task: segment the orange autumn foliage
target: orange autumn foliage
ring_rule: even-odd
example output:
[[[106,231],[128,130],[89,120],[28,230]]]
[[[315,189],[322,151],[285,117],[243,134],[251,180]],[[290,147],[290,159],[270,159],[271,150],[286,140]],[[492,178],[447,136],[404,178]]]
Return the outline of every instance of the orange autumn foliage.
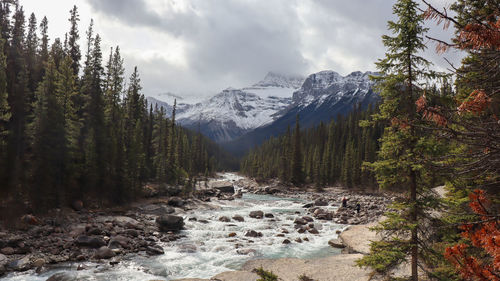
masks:
[[[460,106],[458,108],[458,112],[461,113],[466,112],[470,112],[475,114],[479,114],[483,112],[488,106],[490,104],[491,100],[484,91],[480,90],[474,90],[469,96],[466,100],[462,102]]]
[[[490,20],[484,23],[475,23],[467,24],[460,32],[458,36],[458,41],[459,39],[461,49],[471,49],[478,50],[483,48],[500,50],[500,19],[494,21],[499,15],[490,15]]]
[[[425,94],[419,98],[416,102],[417,110],[417,112],[422,112],[423,116],[422,117],[426,120],[435,122],[438,126],[442,126],[443,127],[447,125],[448,124],[448,120],[441,114],[439,108],[427,106],[427,102],[426,99]]]
[[[450,247],[445,250],[445,258],[451,262],[457,269],[465,280],[500,280],[500,233],[498,217],[489,213],[487,207],[490,203],[487,199],[483,190],[476,190],[469,195],[470,202],[469,205],[474,213],[481,219],[478,222],[465,224],[460,227],[462,231],[461,236],[470,241],[470,245],[463,243]],[[481,255],[474,255],[470,253],[477,252],[477,248],[483,251]]]

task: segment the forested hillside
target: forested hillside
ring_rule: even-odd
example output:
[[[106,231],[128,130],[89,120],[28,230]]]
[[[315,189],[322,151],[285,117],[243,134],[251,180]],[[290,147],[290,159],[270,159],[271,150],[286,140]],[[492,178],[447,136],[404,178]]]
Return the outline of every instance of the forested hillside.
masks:
[[[360,127],[359,122],[366,119],[377,111],[376,106],[372,105],[366,110],[361,110],[361,106],[357,106],[346,116],[340,115],[334,120],[327,124],[322,123],[314,128],[301,130],[298,117],[293,131],[288,127],[286,134],[276,138],[272,138],[259,147],[255,149],[243,158],[240,170],[247,175],[261,179],[280,178],[283,182],[296,184],[313,183],[320,188],[326,185],[333,185],[338,183],[348,187],[361,186],[376,186],[374,175],[369,171],[362,168],[364,162],[373,162],[376,158],[376,153],[379,148],[378,140],[382,134],[384,125],[380,124],[374,127]]]
[[[87,198],[100,203],[121,203],[133,199],[145,181],[157,181],[176,184],[188,184],[194,176],[210,174],[229,162],[221,162],[222,158],[230,159],[218,147],[197,133],[190,133],[175,124],[175,107],[171,119],[166,119],[164,109],[148,105],[141,91],[140,77],[136,66],[128,80],[124,76],[123,60],[119,47],[112,48],[106,58],[102,51],[100,35],[94,32],[92,22],[86,34],[87,45],[81,47],[78,29],[79,15],[76,6],[70,12],[69,29],[63,40],[56,38],[52,41],[48,36],[49,23],[46,17],[39,22],[33,13],[28,18],[16,1],[2,1],[0,7],[1,42],[0,47],[0,185],[1,201],[27,202],[37,212]]]

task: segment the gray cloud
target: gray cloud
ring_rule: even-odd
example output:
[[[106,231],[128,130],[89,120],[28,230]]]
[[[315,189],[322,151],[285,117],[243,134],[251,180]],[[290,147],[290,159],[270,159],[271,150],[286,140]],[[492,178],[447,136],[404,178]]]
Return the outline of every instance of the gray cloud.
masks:
[[[293,0],[272,0],[252,1],[230,0],[226,1],[204,0],[186,0],[187,5],[182,9],[178,9],[176,0],[162,1],[163,8],[147,0],[86,0],[94,11],[102,18],[146,32],[151,31],[170,36],[183,42],[183,53],[186,66],[182,68],[165,60],[161,55],[147,58],[130,56],[125,57],[128,65],[137,63],[141,70],[144,87],[147,94],[170,91],[180,94],[212,94],[228,86],[240,87],[248,85],[260,79],[269,71],[306,75],[324,69],[332,69],[345,74],[357,70],[373,70],[375,61],[383,56],[385,51],[380,39],[382,34],[386,34],[387,20],[393,18],[391,6],[395,1],[379,0],[334,1],[328,0],[305,1]],[[126,51],[126,46],[122,46],[122,50]],[[144,41],[144,48],[148,47]]]

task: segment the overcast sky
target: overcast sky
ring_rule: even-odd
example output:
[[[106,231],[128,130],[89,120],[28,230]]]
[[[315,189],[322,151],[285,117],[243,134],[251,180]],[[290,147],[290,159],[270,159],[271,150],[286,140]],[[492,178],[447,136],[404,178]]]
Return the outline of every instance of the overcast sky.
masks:
[[[35,12],[39,20],[44,16],[48,16],[51,39],[63,36],[69,29],[69,11],[74,4],[79,7],[81,44],[85,45],[85,32],[92,17],[95,22],[95,29],[101,35],[106,58],[112,46],[120,45],[128,74],[135,64],[139,68],[144,94],[154,96],[166,92],[188,97],[206,97],[217,93],[230,86],[238,88],[251,85],[263,78],[268,71],[306,75],[323,70],[334,70],[344,75],[354,71],[375,70],[374,62],[383,56],[385,51],[380,38],[386,31],[387,20],[393,19],[391,7],[396,0],[173,0],[19,0],[27,13]],[[426,55],[435,62],[438,68],[445,69],[447,65],[442,56],[434,54],[434,47],[430,47]],[[450,0],[432,0],[437,7],[449,6]],[[444,33],[433,25],[433,35],[442,37],[451,31]],[[444,56],[456,62],[458,54],[451,52]]]

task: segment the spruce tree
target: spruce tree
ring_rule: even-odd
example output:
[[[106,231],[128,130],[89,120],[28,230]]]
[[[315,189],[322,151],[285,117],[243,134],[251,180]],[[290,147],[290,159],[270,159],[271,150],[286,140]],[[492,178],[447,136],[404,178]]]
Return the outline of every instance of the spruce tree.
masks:
[[[303,165],[303,161],[301,137],[300,126],[299,121],[299,117],[297,114],[296,119],[295,129],[293,135],[292,155],[291,162],[292,160],[291,175],[291,182],[296,185],[300,185],[304,182]]]
[[[388,219],[382,222],[377,229],[387,236],[380,242],[372,242],[370,254],[362,258],[358,264],[375,268],[378,272],[390,275],[393,268],[409,259],[411,266],[411,280],[418,280],[418,266],[424,264],[426,252],[426,247],[422,242],[426,234],[423,226],[434,200],[429,194],[431,186],[429,180],[429,174],[424,165],[428,148],[433,145],[431,140],[417,127],[420,119],[417,115],[415,103],[421,93],[418,83],[423,80],[435,78],[435,74],[428,70],[430,63],[419,55],[426,48],[423,37],[427,30],[423,25],[423,18],[419,10],[418,4],[411,0],[400,0],[392,7],[397,20],[388,22],[388,28],[393,32],[393,36],[383,35],[383,42],[387,49],[386,57],[377,63],[380,75],[375,77],[382,100],[380,107],[380,113],[374,115],[374,120],[385,122],[390,121],[391,125],[385,129],[379,154],[379,160],[371,164],[381,188],[395,188],[405,192],[407,196],[394,204],[395,211],[387,214]]]
[[[75,77],[78,77],[79,73],[81,54],[80,48],[78,43],[79,37],[80,39],[78,28],[78,22],[80,21],[77,7],[75,5],[70,12],[70,18],[68,19],[71,25],[69,36],[67,40],[68,46],[68,53],[72,60],[73,61],[72,66]]]

